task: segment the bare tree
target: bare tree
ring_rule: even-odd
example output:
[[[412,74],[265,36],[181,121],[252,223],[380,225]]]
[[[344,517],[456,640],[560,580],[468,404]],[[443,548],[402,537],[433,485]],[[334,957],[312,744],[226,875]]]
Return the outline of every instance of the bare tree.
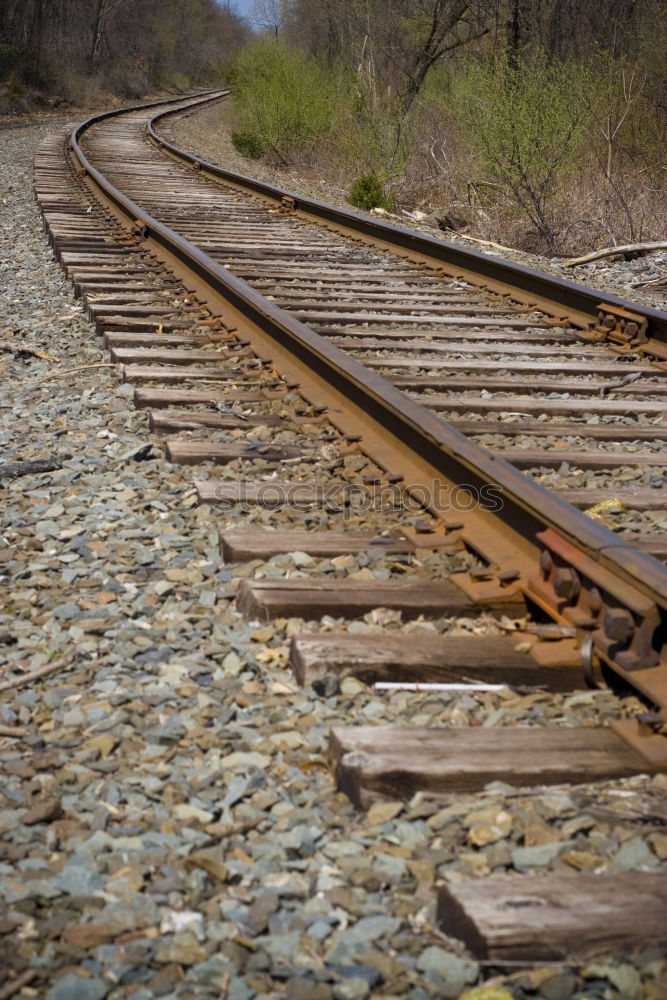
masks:
[[[95,65],[98,57],[107,21],[116,9],[129,1],[127,0],[96,0],[95,14],[93,24],[91,46],[89,58],[89,64],[91,68]]]
[[[290,0],[255,0],[252,9],[252,18],[256,24],[271,32],[277,39],[288,22],[291,12],[291,5]]]
[[[361,63],[367,68],[370,59],[379,83],[399,96],[405,112],[409,111],[420,91],[430,70],[448,53],[482,36],[488,29],[487,5],[490,0],[295,0],[294,31],[307,41],[313,51],[326,51],[329,63],[340,57],[357,71]],[[279,0],[258,0],[258,2],[279,2]]]

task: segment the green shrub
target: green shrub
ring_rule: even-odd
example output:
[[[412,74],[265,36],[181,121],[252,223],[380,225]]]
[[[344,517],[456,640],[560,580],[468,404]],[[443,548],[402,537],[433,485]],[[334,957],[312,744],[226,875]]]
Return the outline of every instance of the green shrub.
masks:
[[[351,205],[367,211],[377,208],[389,210],[393,207],[393,200],[385,191],[382,183],[376,175],[368,174],[357,178],[352,184],[347,199]]]
[[[416,113],[406,114],[399,100],[391,96],[391,92],[380,88],[376,78],[357,73],[348,76],[346,82],[350,96],[350,107],[335,136],[337,160],[349,175],[373,175],[383,178],[399,178],[403,175],[411,154]]]
[[[232,133],[231,140],[234,147],[241,155],[251,159],[259,159],[265,153],[265,148],[254,133],[243,130],[237,130]]]
[[[10,98],[14,100],[20,100],[24,98],[26,94],[26,86],[16,73],[12,73],[7,80],[7,91]]]
[[[575,156],[585,133],[586,113],[576,92],[581,70],[573,64],[548,63],[543,53],[537,52],[531,61],[522,61],[516,69],[504,64],[495,70],[481,66],[473,66],[464,77],[457,80],[452,89],[452,102],[462,121],[470,143],[493,178],[503,184],[540,234],[551,252],[557,251],[557,239],[552,211],[553,202],[565,177],[575,169]]]
[[[278,41],[259,39],[246,46],[239,54],[234,69],[233,111],[238,132],[244,136],[243,143],[274,154],[283,162],[287,161],[289,152],[309,148],[334,128],[342,113],[344,97],[335,73],[321,66],[311,57]]]
[[[192,77],[177,71],[159,74],[157,82],[159,87],[168,91],[183,92],[194,86],[194,81]]]

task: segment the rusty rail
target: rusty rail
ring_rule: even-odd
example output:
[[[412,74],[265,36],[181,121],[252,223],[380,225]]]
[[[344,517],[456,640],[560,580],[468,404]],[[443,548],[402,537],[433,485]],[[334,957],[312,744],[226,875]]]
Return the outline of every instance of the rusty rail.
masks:
[[[71,132],[71,150],[79,168],[149,247],[158,248],[196,280],[197,287],[221,296],[259,331],[259,344],[270,344],[275,357],[303,373],[304,394],[345,403],[362,433],[362,450],[378,464],[412,484],[432,487],[435,481],[478,488],[490,482],[503,492],[502,516],[478,509],[456,518],[465,522],[460,536],[490,563],[487,578],[458,580],[471,597],[481,599],[521,591],[557,621],[576,626],[582,641],[582,660],[592,662],[594,657],[617,672],[665,713],[667,709],[667,654],[663,645],[667,614],[667,567],[639,551],[475,443],[268,300],[192,244],[141,209],[112,184],[89,161],[78,142],[84,133],[101,120],[123,112],[113,111],[91,117]],[[363,235],[381,245],[407,250],[414,259],[438,260],[505,290],[559,317],[567,311],[569,321],[594,337],[599,324],[600,294],[571,282],[547,277],[528,269],[301,198],[211,165],[157,137],[152,125],[172,108],[155,116],[148,127],[152,137],[172,155],[195,164],[210,175],[283,203],[285,198],[294,199],[296,210]],[[605,309],[642,329],[643,349],[652,344],[660,351],[667,342],[667,315],[605,295]],[[621,734],[642,752],[643,732],[634,723]],[[447,506],[434,499],[430,507],[447,528]],[[222,98],[223,93],[193,98],[188,108]],[[350,415],[337,422],[349,431]],[[656,753],[667,764],[665,747]],[[647,757],[656,760],[653,741]]]

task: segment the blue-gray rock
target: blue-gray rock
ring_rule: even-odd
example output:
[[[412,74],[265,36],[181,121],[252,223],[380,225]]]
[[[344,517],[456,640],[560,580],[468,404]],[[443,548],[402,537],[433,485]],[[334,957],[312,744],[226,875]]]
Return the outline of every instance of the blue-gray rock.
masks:
[[[343,964],[353,964],[357,956],[368,950],[369,944],[388,934],[394,934],[402,924],[401,919],[382,916],[363,917],[352,927],[337,933],[331,947],[324,958],[328,965]]]
[[[213,983],[222,978],[225,974],[233,975],[236,970],[236,966],[227,955],[218,954],[212,956],[205,961],[193,966],[190,970],[190,975],[194,982],[206,982],[209,980]],[[134,1000],[134,994],[132,994],[132,1000]]]
[[[62,871],[50,880],[52,884],[70,896],[90,896],[103,888],[103,879],[100,873],[91,866],[91,858],[72,858]]]
[[[168,745],[178,742],[186,734],[186,728],[178,718],[171,719],[164,723],[150,728],[143,733],[143,739],[148,743],[160,745]]]
[[[334,930],[335,919],[325,917],[319,918],[309,925],[307,929],[307,934],[311,937],[318,941],[324,941]]]
[[[66,621],[81,618],[82,616],[82,609],[78,604],[71,602],[55,607],[52,612],[53,617]]]
[[[532,867],[539,867],[548,865],[563,852],[575,846],[575,841],[568,840],[527,847],[519,847],[512,850],[512,864],[517,871],[524,871]]]
[[[373,871],[382,876],[384,881],[388,881],[393,883],[397,883],[408,874],[408,869],[406,860],[400,857],[396,857],[384,853],[380,853],[373,858],[372,867]]]
[[[355,965],[334,965],[329,967],[341,978],[353,978],[365,980],[370,987],[374,988],[382,984],[383,980],[382,972],[373,966],[365,964],[357,964]]]
[[[301,930],[294,930],[276,934],[270,934],[259,937],[255,939],[255,943],[270,956],[273,961],[280,960],[290,963],[293,963],[299,949],[299,945],[302,932]]]
[[[615,864],[621,870],[630,870],[652,868],[658,866],[658,860],[649,847],[640,837],[634,837],[625,842],[614,857]]]
[[[425,977],[432,985],[438,989],[438,996],[450,1000],[456,1000],[463,991],[464,986],[475,982],[478,976],[479,968],[476,963],[467,963],[457,956],[445,951],[437,946],[431,946],[424,950],[420,955],[417,961],[417,969],[424,973]]]
[[[237,977],[233,977],[227,985],[226,1000],[252,1000],[256,995],[254,990],[245,983],[244,979]]]
[[[386,935],[392,935],[397,932],[401,925],[401,919],[379,915],[377,916],[365,917],[359,920],[349,932],[365,941],[374,941]]]
[[[83,977],[74,972],[70,972],[59,980],[46,994],[46,1000],[103,1000],[108,994],[112,985],[107,983],[98,978]]]
[[[223,800],[223,805],[230,808],[241,800],[247,793],[250,779],[242,776],[237,776],[232,779],[229,785],[225,796]]]

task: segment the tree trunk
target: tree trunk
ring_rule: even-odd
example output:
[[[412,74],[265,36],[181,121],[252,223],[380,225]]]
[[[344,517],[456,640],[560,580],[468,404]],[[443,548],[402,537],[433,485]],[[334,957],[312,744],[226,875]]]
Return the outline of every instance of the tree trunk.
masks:
[[[89,65],[92,70],[99,54],[101,44],[104,25],[104,20],[106,12],[106,0],[97,0],[90,53],[89,58]]]
[[[528,26],[527,5],[526,0],[512,0],[510,19],[508,26],[508,43],[507,47],[508,65],[514,71],[518,70],[521,61],[522,53],[527,42]]]

